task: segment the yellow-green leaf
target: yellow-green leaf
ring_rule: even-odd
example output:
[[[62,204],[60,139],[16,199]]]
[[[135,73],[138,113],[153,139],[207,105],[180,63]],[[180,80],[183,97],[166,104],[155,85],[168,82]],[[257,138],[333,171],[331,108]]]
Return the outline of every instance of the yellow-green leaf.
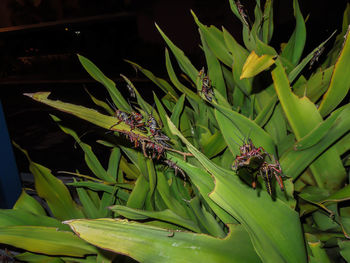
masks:
[[[0,227],[0,243],[1,243],[17,247],[28,251],[50,255],[61,255],[79,257],[89,254],[96,254],[98,250],[73,234],[72,232],[60,231],[53,227],[29,226],[12,226],[10,227]]]
[[[66,221],[77,234],[83,239],[101,248],[123,254],[131,257],[140,262],[158,263],[179,263],[202,262],[243,262],[247,263],[254,262],[260,262],[250,242],[248,235],[240,225],[229,225],[230,232],[226,238],[222,239],[213,237],[203,234],[198,234],[189,232],[175,231],[125,220],[103,219],[95,220],[74,220]]]
[[[248,57],[244,65],[243,66],[242,72],[240,78],[241,79],[254,77],[254,76],[267,69],[275,62],[275,56],[273,55],[269,55],[267,54],[260,56],[257,55],[254,50],[253,50]]]

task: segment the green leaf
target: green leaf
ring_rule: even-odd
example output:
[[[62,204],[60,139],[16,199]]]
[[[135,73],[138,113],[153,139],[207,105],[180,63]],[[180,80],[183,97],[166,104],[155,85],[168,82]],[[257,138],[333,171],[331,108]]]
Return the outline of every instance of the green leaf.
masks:
[[[275,59],[274,61],[275,56],[266,54],[261,56],[259,56],[254,52],[256,51],[252,51],[246,60],[246,61],[243,66],[242,71],[240,78],[240,79],[249,78],[253,77],[265,70],[269,68],[273,63],[274,65]]]
[[[198,75],[198,70],[192,65],[190,61],[185,55],[182,50],[181,50],[175,45],[170,40],[159,27],[156,23],[155,25],[156,27],[167,44],[175,56],[182,71],[187,74],[187,76],[191,79],[193,83],[196,83],[196,79]]]
[[[343,241],[339,240],[338,243],[338,245],[340,249],[340,253],[343,258],[348,262],[350,262],[350,241]]]
[[[178,79],[172,66],[168,50],[166,48],[165,52],[166,62],[166,66],[169,77],[172,82],[177,89],[181,92],[186,94],[186,96],[187,96],[193,100],[198,103],[201,103],[201,100],[198,95],[191,90],[189,89],[181,83]]]
[[[61,130],[67,134],[72,136],[84,152],[85,161],[90,170],[93,172],[96,177],[107,182],[115,182],[115,178],[108,174],[99,161],[89,145],[81,141],[79,136],[76,133],[76,132],[71,129],[59,124],[61,120],[55,116],[51,115],[52,119],[57,123]]]
[[[221,131],[227,144],[231,151],[235,155],[240,155],[239,147],[247,137],[251,138],[255,146],[261,146],[268,152],[276,157],[275,147],[274,143],[271,137],[260,127],[253,121],[242,115],[229,109],[213,104],[218,109],[215,112],[215,116],[218,122]]]
[[[130,132],[131,129],[129,125],[128,125],[123,122],[116,124],[117,120],[115,117],[102,114],[97,111],[96,110],[77,105],[63,102],[58,100],[52,100],[48,98],[51,92],[39,92],[35,93],[25,93],[25,95],[37,101],[45,104],[67,113],[74,115],[82,119],[90,122],[105,129],[116,131],[120,131],[125,133]],[[132,132],[141,137],[145,137],[145,134],[136,129]]]
[[[85,215],[88,217],[86,218],[98,218],[100,217],[99,210],[89,196],[87,190],[81,187],[77,187],[76,190],[80,201],[83,207]]]
[[[25,210],[34,214],[41,215],[46,215],[46,213],[44,209],[38,202],[38,201],[26,193],[25,190],[22,190],[22,192],[20,196],[16,202],[13,208],[14,209]]]
[[[282,155],[280,159],[281,165],[284,169],[284,173],[293,178],[295,178],[304,170],[309,166],[311,162],[315,160],[319,155],[327,149],[347,132],[350,130],[350,104],[344,106],[343,105],[344,109],[340,108],[342,112],[337,118],[342,121],[336,121],[330,129],[328,133],[315,145],[309,148],[302,151],[295,151],[291,148]],[[335,178],[333,179],[338,183],[342,181]],[[333,176],[329,176],[327,181],[334,178]]]
[[[332,37],[335,33],[336,31],[332,33],[330,37],[329,37],[317,47],[304,58],[289,74],[288,77],[290,82],[293,82],[295,79],[299,74],[315,55],[315,52],[318,52]],[[326,82],[328,83],[327,80]]]
[[[97,81],[104,85],[109,93],[111,97],[113,102],[117,107],[119,110],[130,112],[131,108],[127,101],[125,100],[117,88],[114,82],[103,74],[96,66],[94,63],[93,63],[88,59],[83,56],[78,54],[78,56],[79,60],[87,72]]]
[[[226,170],[214,164],[189,143],[179,132],[169,120],[169,126],[174,133],[180,137],[182,141],[186,144],[189,150],[196,158],[215,179],[215,189],[209,196],[210,198],[234,217],[242,224],[249,234],[256,251],[262,260],[266,262],[306,262],[306,253],[298,214],[282,201],[277,198],[274,202],[265,190],[259,194],[253,189],[244,184],[236,175],[233,171]],[[288,223],[288,227],[284,226]]]
[[[55,227],[61,230],[70,231],[70,229],[68,228],[58,220],[54,218],[43,215],[34,214],[28,211],[23,210],[19,209],[0,209],[0,227],[17,226],[40,226]]]
[[[78,206],[73,200],[68,190],[62,181],[53,176],[48,168],[36,163],[31,160],[26,150],[22,149],[18,145],[14,143],[15,146],[25,154],[29,162],[29,169],[34,176],[35,188],[39,196],[44,199],[47,203],[54,216],[59,219],[62,220],[74,218],[84,218],[83,214],[81,210]]]
[[[254,120],[255,123],[261,127],[263,127],[270,118],[274,111],[276,103],[277,103],[277,96],[275,95],[271,97],[270,98],[268,102],[264,108],[260,111]]]
[[[87,243],[70,232],[60,231],[53,227],[29,226],[11,226],[7,227],[0,227],[0,243],[9,245],[36,253],[42,253],[48,255],[60,255],[78,257],[83,257],[84,255],[97,253],[96,248]]]
[[[206,202],[214,212],[220,219],[224,224],[238,224],[238,221],[229,214],[209,198],[209,194],[213,191],[215,185],[213,180],[211,176],[204,170],[190,164],[182,159],[176,157],[172,155],[169,155],[169,158],[177,164],[180,168],[184,170],[191,180],[191,181],[199,190],[201,195]]]
[[[320,105],[319,110],[322,116],[326,116],[328,114],[345,98],[348,93],[350,86],[350,81],[349,77],[350,71],[350,37],[348,33],[350,30],[349,26],[346,36],[341,53],[340,54],[335,65],[329,87],[322,100]]]
[[[217,90],[226,100],[227,98],[226,86],[220,63],[213,52],[209,47],[203,35],[200,30],[202,42],[208,67],[208,72],[209,78],[213,88],[214,86],[216,92]],[[232,63],[232,61],[231,60],[230,63],[230,67]],[[229,56],[228,51],[226,57],[228,54]]]
[[[181,113],[183,112],[184,106],[185,94],[183,94],[179,99],[176,104],[172,113],[171,118],[171,119],[176,126],[177,127],[179,127],[180,117]]]
[[[128,255],[136,260],[140,262],[167,262],[171,263],[202,262],[259,262],[259,258],[257,257],[245,232],[240,226],[230,226],[230,234],[224,239],[220,239],[201,234],[163,229],[158,227],[150,226],[134,222],[129,222],[125,220],[101,219],[95,220],[74,220],[65,222],[83,239],[101,248],[119,253]]]
[[[148,194],[150,187],[149,189],[149,184],[148,182],[143,175],[140,175],[136,181],[135,186],[133,190],[130,195],[129,199],[127,201],[127,206],[131,208],[135,208],[139,209],[143,208],[146,196]]]
[[[295,94],[291,92],[287,76],[279,60],[275,62],[277,67],[272,72],[272,76],[275,89],[287,119],[295,135],[297,140],[299,140],[306,135],[322,122],[322,118],[319,113],[316,107],[308,98],[304,97],[299,99]],[[330,149],[316,160],[310,167],[316,182],[319,187],[335,190],[342,186],[342,182],[346,176],[345,170],[343,167],[339,156],[334,149]],[[332,178],[332,183],[330,182],[330,178]],[[285,169],[289,168],[283,167]]]
[[[262,31],[263,36],[262,39],[264,43],[269,43],[273,35],[274,28],[273,19],[273,0],[267,0],[265,3],[263,18],[263,22]]]
[[[53,257],[37,254],[32,253],[28,252],[24,252],[24,253],[17,255],[14,257],[18,260],[31,263],[64,263],[63,259],[57,257]]]
[[[126,218],[134,220],[144,220],[150,218],[152,218],[164,221],[178,225],[188,229],[195,232],[201,232],[197,225],[192,221],[188,219],[183,218],[178,215],[171,210],[167,209],[162,211],[148,211],[129,208],[124,206],[116,205],[108,208],[112,210],[113,211],[115,211]]]
[[[235,82],[245,95],[247,95],[251,93],[252,87],[252,79],[240,79],[240,77],[242,73],[243,66],[245,62],[249,55],[249,52],[239,44],[225,28],[223,28],[223,35],[227,46],[232,55],[232,69],[233,77]]]
[[[319,142],[326,134],[337,119],[338,119],[339,122],[338,116],[340,115],[341,111],[336,111],[338,112],[334,112],[329,118],[322,122],[318,125],[305,136],[299,140],[295,143],[295,149],[298,150],[303,150],[312,146]]]
[[[213,52],[218,59],[219,59],[225,64],[230,67],[231,67],[232,63],[232,59],[222,37],[220,38],[218,37],[218,33],[222,34],[218,29],[213,26],[210,27],[210,29],[199,21],[197,17],[191,9],[191,13],[194,18],[194,19],[200,30],[204,50],[206,55],[208,67],[210,66],[208,62],[208,50],[205,50],[209,47],[211,52]],[[208,47],[204,47],[207,43]],[[214,32],[215,29],[216,35]]]
[[[325,249],[322,247],[322,243],[316,236],[306,233],[306,237],[308,245],[311,251],[311,254],[309,254],[310,259],[309,262],[312,263],[317,263],[322,262],[326,263],[331,262],[327,254]]]
[[[120,148],[116,147],[113,147],[111,151],[111,152],[108,164],[107,174],[115,180],[113,181],[117,180],[120,183],[122,183],[122,178],[118,178],[119,166],[119,165],[121,158],[121,153]]]
[[[85,88],[85,90],[88,94],[92,100],[96,105],[101,107],[102,108],[108,113],[113,116],[114,112],[111,107],[111,106],[107,105],[109,104],[105,102],[96,98]]]
[[[298,0],[293,0],[294,14],[294,15],[296,19],[296,26],[294,31],[286,46],[284,48],[282,52],[282,56],[288,59],[293,65],[297,65],[299,61],[303,51],[305,45],[306,37],[306,29],[304,20],[301,12],[299,7]]]
[[[222,228],[219,223],[214,217],[214,216],[205,209],[204,205],[201,205],[201,203],[198,197],[199,196],[192,198],[189,202],[189,204],[194,212],[202,228],[206,230],[204,231],[212,236],[217,237],[224,238],[226,234]]]
[[[203,151],[204,154],[209,158],[211,158],[215,156],[224,150],[226,147],[227,146],[223,138],[222,133],[218,130],[212,135],[211,135],[205,143],[202,143]]]

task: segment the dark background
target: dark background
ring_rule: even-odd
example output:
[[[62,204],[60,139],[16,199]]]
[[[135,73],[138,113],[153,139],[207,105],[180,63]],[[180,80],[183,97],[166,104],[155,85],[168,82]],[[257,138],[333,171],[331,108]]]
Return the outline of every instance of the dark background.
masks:
[[[56,171],[61,170],[88,172],[84,164],[83,155],[80,149],[75,149],[74,140],[62,132],[50,118],[49,113],[57,115],[81,135],[87,132],[82,140],[94,146],[94,151],[105,160],[104,148],[94,143],[105,132],[89,124],[34,101],[22,95],[24,92],[52,91],[52,98],[92,107],[91,101],[84,90],[84,86],[99,99],[105,100],[107,96],[104,88],[98,84],[87,74],[78,61],[76,54],[81,54],[89,58],[109,77],[115,81],[122,92],[127,93],[126,85],[119,77],[120,72],[130,78],[141,93],[148,97],[155,86],[122,59],[129,59],[150,70],[160,77],[167,78],[165,67],[164,52],[165,44],[155,27],[154,22],[158,24],[172,41],[181,48],[198,69],[206,64],[199,46],[200,42],[197,28],[190,13],[190,9],[194,10],[202,23],[219,27],[223,26],[241,42],[241,24],[231,12],[228,0],[217,1],[211,0],[157,0],[147,1],[125,0],[0,0],[0,95],[11,139],[28,151],[33,160]],[[309,52],[325,39],[336,29],[340,32],[343,12],[348,1],[320,1],[304,0],[299,1],[304,18],[309,15],[306,26],[308,32],[305,53]],[[292,0],[275,0],[274,6],[275,30],[272,45],[279,51],[279,44],[288,40],[294,28],[295,22],[293,14]],[[20,172],[28,172],[28,165],[22,153],[15,150],[17,165]],[[240,1],[249,10],[253,10],[256,1]]]

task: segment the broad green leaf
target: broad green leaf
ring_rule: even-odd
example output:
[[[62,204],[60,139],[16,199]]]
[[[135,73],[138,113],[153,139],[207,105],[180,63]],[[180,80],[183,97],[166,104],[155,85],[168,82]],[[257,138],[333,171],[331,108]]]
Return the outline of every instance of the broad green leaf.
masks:
[[[252,51],[246,60],[243,66],[242,71],[240,78],[241,79],[254,77],[255,76],[261,72],[267,69],[273,64],[274,64],[275,60],[274,61],[275,56],[266,54],[261,56],[259,56],[254,52],[256,51]]]
[[[221,239],[202,234],[197,234],[189,232],[173,231],[161,228],[123,220],[101,219],[95,220],[73,220],[65,222],[83,239],[101,248],[119,253],[128,255],[136,260],[140,262],[161,262],[178,263],[195,262],[260,262],[252,247],[248,237],[242,227],[230,225],[230,233],[225,239]]]
[[[234,217],[242,224],[249,234],[255,249],[260,257],[265,262],[306,262],[306,253],[304,245],[301,227],[298,214],[283,202],[277,198],[274,202],[265,190],[259,194],[253,189],[244,184],[236,175],[233,171],[226,170],[214,164],[189,143],[179,132],[169,120],[169,126],[174,133],[178,135],[187,146],[190,151],[212,175],[215,179],[215,189],[209,196],[210,198]],[[288,223],[288,228],[284,227]]]
[[[204,145],[202,142],[203,152],[208,158],[211,158],[215,156],[224,150],[226,147],[227,146],[225,142],[221,132],[218,129],[214,134],[209,137],[209,138]]]
[[[39,197],[43,198],[47,203],[51,211],[56,218],[62,220],[74,218],[84,218],[83,214],[80,208],[73,200],[67,187],[58,179],[52,175],[50,170],[43,166],[32,161],[29,156],[26,150],[22,149],[16,144],[13,145],[23,152],[27,158],[29,162],[29,169],[34,177],[35,188]]]
[[[14,210],[18,209],[21,210],[25,210],[38,215],[42,215],[46,216],[46,213],[44,209],[38,202],[38,201],[26,193],[25,190],[22,190],[22,192],[20,196],[16,202],[13,208]]]
[[[342,121],[336,121],[330,129],[328,133],[315,145],[309,148],[302,151],[294,151],[293,148],[290,149],[283,154],[280,159],[281,165],[284,169],[285,174],[293,178],[295,178],[304,170],[309,166],[311,162],[315,160],[320,154],[331,146],[335,142],[350,130],[350,105],[346,105],[339,109],[337,109],[343,112],[337,118]],[[340,182],[340,181],[335,178],[336,181]],[[328,180],[332,178],[333,177],[329,177]]]
[[[93,63],[88,59],[81,55],[78,55],[79,60],[87,72],[97,81],[104,85],[107,90],[109,93],[112,99],[114,104],[116,105],[118,109],[129,112],[131,111],[131,108],[127,101],[125,100],[117,88],[114,82],[103,74],[96,66],[94,63]]]
[[[340,253],[343,258],[348,262],[350,262],[350,241],[343,241],[339,240],[338,243],[338,245],[340,249]]]
[[[149,184],[148,182],[143,175],[140,175],[136,181],[135,186],[133,190],[130,195],[129,199],[127,201],[127,206],[131,208],[135,208],[139,209],[143,208],[145,200],[145,198],[149,191]]]
[[[110,176],[115,180],[113,181],[117,180],[119,183],[123,183],[122,182],[121,178],[118,178],[119,166],[120,161],[121,157],[121,153],[120,148],[116,147],[113,147],[111,151],[111,153],[109,159],[107,173]]]
[[[309,262],[312,263],[320,263],[318,262],[326,263],[331,262],[327,254],[325,249],[322,247],[322,243],[316,236],[306,233],[307,244],[311,251],[311,254],[309,255],[310,259]]]
[[[319,110],[322,116],[325,116],[338,106],[339,103],[345,98],[348,93],[350,86],[350,81],[349,77],[350,69],[350,38],[349,34],[350,28],[349,26],[346,36],[341,53],[340,54],[335,65],[329,87],[322,100],[320,105]]]
[[[124,60],[139,70],[147,77],[152,81],[160,88],[166,93],[168,93],[169,92],[173,97],[177,99],[178,97],[177,93],[175,91],[171,85],[165,80],[161,78],[156,77],[152,72],[148,70],[143,68],[137,64],[131,61],[127,60]]]
[[[305,136],[299,140],[295,143],[295,149],[298,150],[303,150],[312,146],[319,142],[325,135],[326,134],[337,119],[338,119],[339,122],[338,116],[340,115],[341,111],[336,111],[338,112],[334,112],[329,118],[322,122],[318,125]]]
[[[115,211],[126,218],[134,220],[144,220],[150,218],[152,218],[164,221],[178,225],[188,229],[192,231],[200,233],[201,232],[197,225],[195,223],[188,219],[183,218],[176,214],[171,210],[167,209],[162,211],[148,211],[129,208],[124,206],[117,205],[108,208],[112,210],[113,211]]]
[[[284,48],[282,52],[282,56],[288,59],[293,65],[297,65],[299,61],[303,51],[306,39],[306,29],[304,20],[301,12],[299,7],[298,0],[293,0],[294,14],[294,15],[296,19],[296,26],[294,31],[287,44]]]
[[[204,199],[210,207],[220,219],[223,223],[228,224],[238,224],[237,220],[235,219],[229,214],[209,198],[209,194],[213,191],[215,185],[213,180],[211,176],[204,170],[190,164],[182,159],[176,157],[172,155],[170,155],[171,160],[175,161],[178,166],[185,171],[185,172],[189,177],[194,185],[199,189],[200,193]]]
[[[272,76],[275,89],[287,119],[295,135],[297,140],[299,140],[305,136],[323,121],[319,113],[316,107],[308,98],[304,97],[299,99],[291,90],[287,76],[280,62],[281,61],[276,61],[277,68],[272,71]],[[335,190],[339,188],[345,178],[346,174],[339,157],[334,149],[330,149],[318,158],[314,163],[309,166],[319,187]],[[330,178],[332,178],[332,182],[330,182]]]
[[[56,257],[52,257],[44,255],[36,254],[28,252],[24,252],[24,253],[17,255],[14,257],[18,260],[31,263],[64,263],[64,261],[62,258]]]
[[[60,255],[78,257],[82,257],[88,254],[95,254],[98,250],[70,232],[60,231],[53,227],[29,226],[10,226],[8,227],[0,227],[0,243],[9,245],[36,253],[42,253],[48,255]]]
[[[196,79],[198,74],[198,70],[194,67],[190,61],[185,55],[182,50],[181,50],[175,45],[170,40],[159,27],[156,23],[155,25],[156,27],[167,44],[176,58],[180,67],[183,72],[187,74],[187,76],[191,79],[193,83],[196,83]]]
[[[219,105],[213,105],[218,109],[215,112],[215,116],[218,122],[220,129],[227,144],[231,151],[235,155],[239,155],[239,148],[244,140],[248,139],[247,136],[252,139],[253,143],[258,147],[262,146],[266,151],[275,156],[276,156],[275,147],[274,143],[271,137],[260,127],[253,121],[242,115]]]
[[[70,229],[68,228],[58,220],[54,218],[43,215],[36,214],[20,209],[0,209],[0,227],[17,226],[40,226],[55,227],[61,230],[69,231]]]
[[[332,75],[334,66],[332,66],[324,70],[321,69],[311,76],[304,86],[303,84],[297,88],[293,90],[295,94],[299,96],[299,97],[306,96],[314,103],[325,93],[329,85],[330,80]]]

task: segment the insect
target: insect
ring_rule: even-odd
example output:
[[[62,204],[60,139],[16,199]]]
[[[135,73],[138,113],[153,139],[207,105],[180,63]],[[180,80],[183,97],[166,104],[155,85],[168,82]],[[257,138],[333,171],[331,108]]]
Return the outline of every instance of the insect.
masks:
[[[114,115],[118,120],[118,122],[110,127],[110,129],[115,126],[121,123],[122,122],[127,123],[125,124],[129,124],[130,122],[129,120],[130,114],[127,113],[120,110],[116,110],[114,114]]]
[[[128,125],[130,126],[131,131],[137,128],[142,131],[146,133],[145,124],[143,121],[143,116],[140,114],[136,112],[133,112],[130,114],[120,110],[116,110],[114,115],[118,120],[118,122],[111,127],[111,128],[123,122]]]
[[[251,139],[248,139],[240,148],[240,155],[237,155],[233,166],[231,167],[241,176],[244,174],[249,174],[254,176],[251,182],[253,188],[256,189],[257,180],[257,176],[259,176],[264,180],[268,194],[272,195],[272,190],[271,181],[274,176],[279,185],[283,192],[284,188],[282,177],[282,170],[280,165],[278,161],[274,161],[273,163],[269,163],[265,160],[266,156],[270,156],[270,160],[271,159],[275,160],[261,147],[255,147]]]
[[[136,96],[136,94],[134,90],[131,86],[132,85],[127,84],[128,92],[129,90],[130,97],[135,98]]]
[[[241,146],[240,147],[240,155],[237,155],[234,164],[232,168],[236,170],[240,167],[248,167],[252,170],[254,170],[260,167],[264,160],[267,154],[263,148],[261,147],[256,148],[253,144],[252,140],[250,138]]]
[[[321,56],[325,48],[323,45],[322,47],[318,48],[314,53],[312,59],[311,58],[309,69],[311,69],[314,63],[317,62],[318,62],[319,57]]]
[[[266,162],[263,163],[259,171],[259,175],[262,177],[265,182],[266,188],[269,194],[271,195],[272,193],[271,180],[273,176],[274,176],[279,185],[281,190],[284,191],[284,187],[282,177],[282,173],[280,165],[278,161],[276,163],[272,164],[270,164]],[[253,187],[254,189],[255,187],[254,188],[255,183],[255,181]]]
[[[129,116],[129,121],[128,125],[131,127],[131,131],[132,130],[136,128],[144,132],[148,132],[147,131],[145,128],[145,124],[143,116],[139,113],[135,112],[132,112]]]
[[[153,117],[155,116],[149,115],[147,122],[147,126],[148,126],[151,133],[153,137],[154,137],[160,134],[160,130],[161,130],[159,125],[155,118]]]
[[[241,4],[239,0],[237,0],[235,3],[237,7],[238,11],[239,12],[242,19],[244,23],[247,27],[249,27],[248,18],[247,14],[246,14],[244,6]]]
[[[184,172],[181,168],[178,167],[176,163],[170,160],[164,160],[164,163],[168,165],[168,167],[172,168],[173,170],[174,168],[175,176],[176,176],[178,172],[180,172],[184,180],[185,178],[186,180],[186,176]]]
[[[201,92],[209,102],[211,102],[214,95],[214,92],[212,87],[211,82],[208,76],[206,74],[205,76],[204,68],[202,68],[202,69],[199,73],[199,77],[200,77],[202,81],[202,85]]]
[[[164,147],[162,145],[154,143],[155,142],[147,142],[145,146],[145,149],[147,149],[151,150],[150,155],[151,153],[151,158],[153,159],[157,157],[157,160],[159,160],[163,155],[165,151]]]

